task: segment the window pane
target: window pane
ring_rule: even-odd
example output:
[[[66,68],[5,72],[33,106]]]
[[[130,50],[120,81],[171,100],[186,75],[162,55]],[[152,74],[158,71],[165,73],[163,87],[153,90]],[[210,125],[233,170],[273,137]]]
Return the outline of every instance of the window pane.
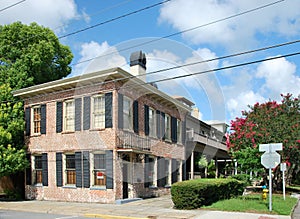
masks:
[[[66,168],[69,169],[75,169],[75,155],[66,155]]]
[[[156,133],[156,122],[155,113],[154,109],[151,109],[150,107],[149,112],[149,134],[151,137],[155,137]]]
[[[102,96],[100,96],[94,97],[93,114],[93,122],[94,128],[104,128],[105,126],[105,98],[103,94]]]
[[[105,169],[105,162],[106,164],[105,156],[104,154],[94,154],[94,169]]]
[[[67,131],[72,131],[74,130],[75,120],[74,122],[75,112],[74,105],[74,101],[67,101],[69,102],[65,102],[65,127]]]
[[[123,128],[126,129],[132,130],[132,111],[131,100],[129,98],[125,97],[124,96],[123,103]]]
[[[33,108],[33,129],[34,133],[40,133],[41,121],[41,109],[40,107],[37,107]]]

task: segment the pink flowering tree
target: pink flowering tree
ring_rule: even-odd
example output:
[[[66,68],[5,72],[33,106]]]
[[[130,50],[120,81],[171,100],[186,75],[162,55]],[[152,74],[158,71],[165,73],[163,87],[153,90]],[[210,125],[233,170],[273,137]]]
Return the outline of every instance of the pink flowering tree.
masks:
[[[290,94],[282,95],[282,100],[280,104],[275,101],[269,101],[265,103],[257,103],[253,106],[249,106],[250,110],[242,112],[242,117],[231,121],[231,130],[227,140],[227,146],[232,157],[237,160],[240,165],[241,170],[264,171],[263,167],[260,162],[262,152],[259,152],[259,144],[274,143],[283,143],[283,150],[279,152],[281,156],[281,162],[287,162],[287,183],[291,183],[291,180],[299,175],[300,165],[300,103],[299,98],[295,98]],[[280,169],[279,165],[274,171],[276,181],[280,182]]]

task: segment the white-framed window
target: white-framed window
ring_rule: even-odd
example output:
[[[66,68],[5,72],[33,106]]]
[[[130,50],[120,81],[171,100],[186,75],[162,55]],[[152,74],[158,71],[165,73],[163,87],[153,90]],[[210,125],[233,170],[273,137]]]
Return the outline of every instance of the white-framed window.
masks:
[[[69,100],[64,102],[64,131],[74,131],[75,129],[75,101],[73,100]]]
[[[96,129],[101,129],[105,128],[105,95],[97,95],[92,98],[92,127]]]
[[[92,154],[91,155],[91,161],[92,175],[91,174],[92,181],[92,185],[98,187],[106,187],[106,156],[104,152],[97,152]]]
[[[182,140],[182,124],[180,120],[178,118],[177,121],[177,141],[179,144]]]
[[[123,128],[126,130],[131,130],[133,129],[132,125],[133,121],[133,116],[132,101],[131,99],[125,96],[124,95],[123,102]]]
[[[171,184],[171,166],[170,159],[166,158],[165,159],[165,175],[164,175],[166,179],[166,186],[172,185]]]
[[[36,106],[32,107],[32,109],[31,114],[32,112],[31,118],[33,118],[32,120],[31,127],[33,128],[31,128],[33,132],[33,134],[40,134],[41,132],[41,106]]]
[[[154,137],[156,136],[156,114],[154,109],[153,108],[149,108],[149,136]]]
[[[33,155],[32,158],[32,163],[33,173],[32,171],[33,175],[32,175],[33,180],[33,184],[41,184],[43,183],[42,172],[43,168],[42,167],[42,155],[40,154],[38,155]]]
[[[167,140],[171,140],[171,117],[167,114],[165,114],[165,139]]]
[[[70,185],[75,186],[76,182],[76,176],[75,159],[75,154],[65,154],[64,157],[64,171],[65,169],[64,185]]]

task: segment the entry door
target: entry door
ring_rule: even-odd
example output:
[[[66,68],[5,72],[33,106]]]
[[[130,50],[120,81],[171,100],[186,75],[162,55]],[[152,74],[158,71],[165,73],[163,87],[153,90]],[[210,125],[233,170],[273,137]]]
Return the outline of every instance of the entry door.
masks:
[[[128,163],[125,162],[124,161],[122,170],[123,174],[123,199],[129,198],[128,197]]]

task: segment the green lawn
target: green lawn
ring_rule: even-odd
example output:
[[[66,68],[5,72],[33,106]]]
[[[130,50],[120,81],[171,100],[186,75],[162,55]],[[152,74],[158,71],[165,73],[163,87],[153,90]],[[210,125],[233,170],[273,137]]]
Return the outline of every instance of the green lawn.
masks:
[[[269,198],[268,196],[266,201],[262,201],[261,194],[254,194],[250,195],[229,199],[231,200],[222,200],[215,203],[209,206],[205,206],[200,208],[207,209],[226,211],[234,211],[245,212],[274,214],[285,215],[290,215],[293,208],[297,202],[297,199],[290,197],[287,193],[286,198],[284,201],[282,195],[272,194],[272,201],[273,203],[272,208],[272,212],[269,211],[269,206],[268,202]]]

